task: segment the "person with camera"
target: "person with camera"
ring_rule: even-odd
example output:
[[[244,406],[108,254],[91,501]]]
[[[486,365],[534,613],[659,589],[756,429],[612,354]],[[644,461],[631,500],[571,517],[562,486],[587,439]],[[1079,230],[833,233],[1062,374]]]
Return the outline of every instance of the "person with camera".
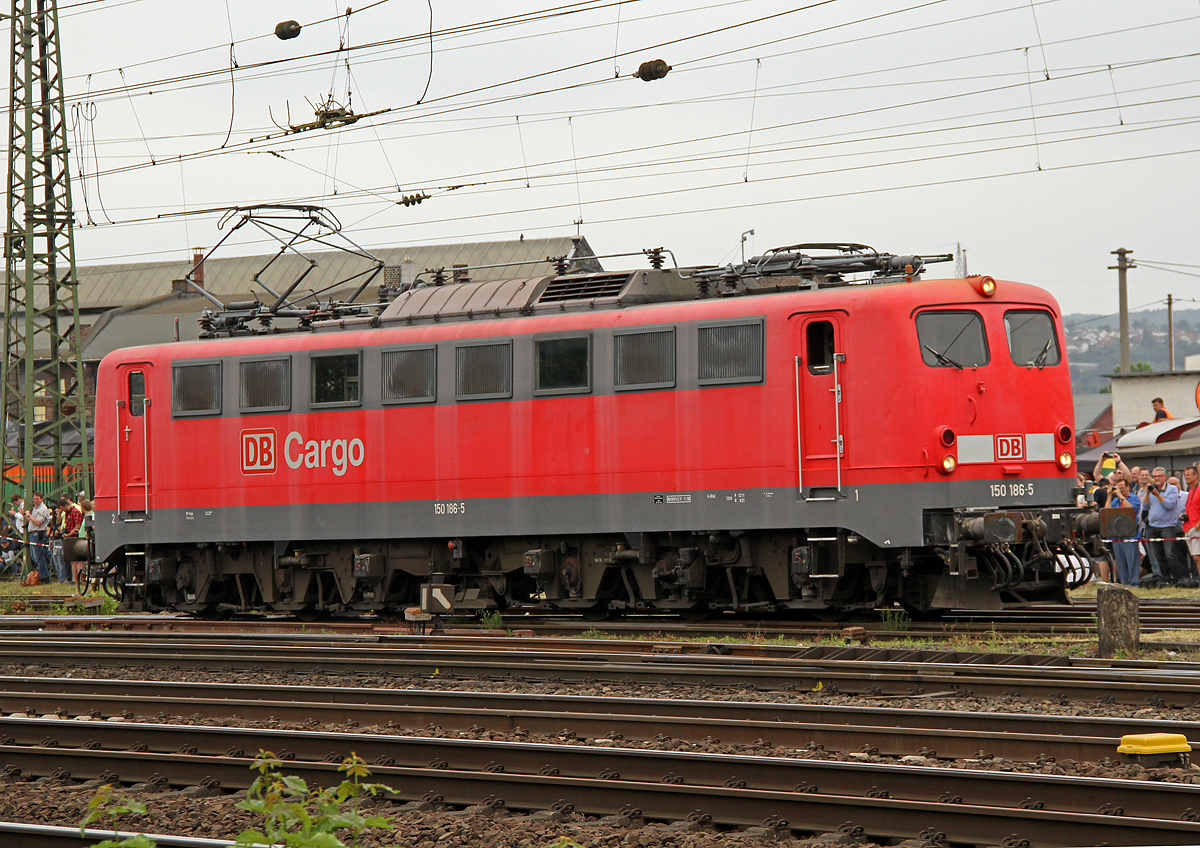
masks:
[[[1180,495],[1179,489],[1168,482],[1165,469],[1160,466],[1152,471],[1152,481],[1148,489],[1149,505],[1147,512],[1147,534],[1150,539],[1147,546],[1153,551],[1152,560],[1157,559],[1162,568],[1161,574],[1170,585],[1177,585],[1180,581],[1188,579],[1191,570],[1188,565],[1186,551],[1181,542],[1183,532],[1177,521],[1176,510]]]
[[[1112,541],[1111,545],[1115,563],[1117,580],[1124,586],[1140,586],[1140,564],[1141,556],[1137,539]],[[1108,505],[1112,507],[1132,508],[1136,514],[1140,511],[1141,503],[1136,494],[1131,490],[1129,481],[1119,474],[1113,475],[1116,479]]]
[[[1125,475],[1126,479],[1132,479],[1130,470],[1121,459],[1119,453],[1113,452],[1105,452],[1097,462],[1092,475],[1097,484],[1111,477],[1115,471],[1119,470]]]

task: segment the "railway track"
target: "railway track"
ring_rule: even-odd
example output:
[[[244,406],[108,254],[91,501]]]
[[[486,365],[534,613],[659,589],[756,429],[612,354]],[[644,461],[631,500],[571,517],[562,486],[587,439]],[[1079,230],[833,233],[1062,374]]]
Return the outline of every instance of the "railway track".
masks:
[[[1200,836],[1196,810],[1200,805],[1200,787],[1186,785],[863,763],[619,748],[338,733],[144,724],[118,725],[8,718],[0,720],[0,757],[11,780],[15,775],[145,783],[168,788],[199,786],[245,789],[252,779],[251,758],[260,748],[282,754],[286,772],[318,786],[340,783],[339,764],[352,751],[372,764],[373,778],[394,788],[401,799],[418,800],[433,794],[452,804],[472,804],[487,796],[497,805],[537,810],[557,803],[591,815],[613,815],[636,806],[646,817],[669,820],[700,819],[720,827],[747,827],[783,817],[793,829],[835,831],[849,821],[871,839],[900,838],[933,828],[950,841],[995,844],[1013,835],[1045,845],[1073,845],[1080,840],[1118,844],[1187,844]]]
[[[1029,761],[1050,759],[1098,762],[1115,756],[1121,735],[1167,731],[1200,741],[1200,721],[1070,716],[836,705],[707,700],[655,699],[438,690],[274,686],[53,678],[0,678],[0,712],[20,717],[160,719],[170,716],[303,723],[311,720],[330,725],[347,722],[364,727],[509,732],[522,729],[534,735],[582,739],[621,738],[644,741],[665,738],[700,743],[772,746],[797,749],[821,747],[831,751],[873,750],[891,757],[921,754],[931,761],[975,758]]]
[[[285,771],[320,785],[339,781],[335,765],[352,750],[372,764],[373,778],[395,787],[403,800],[464,806],[486,803],[522,811],[572,808],[590,815],[706,823],[719,828],[767,826],[809,833],[844,830],[876,841],[919,837],[976,845],[1193,844],[1200,839],[1200,786],[945,767],[951,758],[1097,761],[1113,756],[1121,734],[1154,730],[1200,737],[1200,723],[896,709],[860,706],[681,699],[680,695],[717,688],[795,690],[861,687],[861,694],[936,697],[973,691],[1055,691],[1055,699],[1099,692],[1123,703],[1144,703],[1147,691],[1169,703],[1200,702],[1200,682],[1187,664],[1080,661],[1066,658],[858,648],[756,646],[759,656],[654,653],[671,645],[561,640],[532,641],[328,635],[249,637],[199,635],[39,633],[0,637],[0,661],[44,668],[224,669],[241,675],[270,668],[303,678],[323,671],[372,680],[462,678],[469,673],[481,681],[636,680],[653,686],[654,698],[609,698],[471,691],[162,682],[25,676],[0,678],[0,755],[11,778],[99,779],[164,786],[245,787],[252,777],[249,758],[261,747],[284,755]],[[322,723],[327,729],[305,731],[163,723],[173,715],[255,722]],[[803,749],[868,750],[859,762],[803,756]],[[691,742],[684,750],[650,749],[631,742],[669,739]],[[330,728],[348,723],[392,732],[339,732]],[[919,754],[921,765],[874,760]],[[481,729],[509,734],[525,740],[479,738]]]
[[[844,627],[863,627],[873,642],[919,639],[936,641],[981,634],[1013,635],[1017,634],[1095,637],[1095,602],[1089,599],[1072,604],[985,611],[955,610],[937,621],[885,622],[877,616],[857,617],[835,622],[727,616],[704,622],[683,622],[678,617],[643,614],[598,623],[533,609],[508,611],[501,619],[506,630],[541,636],[576,636],[599,633],[610,636],[643,637],[672,633],[691,638],[734,639],[818,639],[841,635]],[[33,626],[51,630],[78,631],[138,631],[184,633],[287,633],[320,631],[345,635],[410,633],[407,622],[369,616],[306,623],[282,616],[246,616],[225,620],[198,619],[177,615],[123,615],[119,616],[58,616],[11,621],[11,617],[0,617],[0,628]],[[1189,599],[1143,601],[1139,606],[1143,632],[1200,630],[1200,603]],[[446,625],[450,633],[473,632],[484,629],[471,619],[452,620]]]
[[[616,682],[732,690],[805,691],[876,696],[1005,696],[1190,708],[1200,700],[1200,681],[1187,664],[1084,660],[1048,655],[976,654],[952,651],[873,648],[754,646],[760,655],[724,656],[721,645],[712,653],[683,654],[676,645],[656,646],[646,643],[560,642],[532,648],[503,638],[460,646],[433,639],[406,643],[383,639],[335,640],[331,637],[271,640],[132,638],[139,634],[111,634],[103,636],[38,634],[34,639],[10,635],[0,640],[0,663],[47,668],[125,667],[312,674],[329,672],[409,678],[563,682]]]

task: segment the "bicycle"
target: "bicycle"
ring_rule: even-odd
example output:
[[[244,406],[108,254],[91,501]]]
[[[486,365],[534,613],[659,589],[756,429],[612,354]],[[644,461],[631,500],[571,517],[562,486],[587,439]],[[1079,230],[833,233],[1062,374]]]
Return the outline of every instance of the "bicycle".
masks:
[[[85,568],[80,571],[76,581],[77,594],[84,596],[90,591],[102,592],[109,597],[121,602],[124,598],[125,592],[125,578],[118,563],[104,563],[88,562]]]

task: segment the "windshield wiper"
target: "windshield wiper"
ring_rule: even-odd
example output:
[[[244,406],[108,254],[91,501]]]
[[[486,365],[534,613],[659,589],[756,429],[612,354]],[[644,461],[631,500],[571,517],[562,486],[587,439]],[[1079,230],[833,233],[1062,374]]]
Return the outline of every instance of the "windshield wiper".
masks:
[[[940,363],[958,368],[959,370],[963,370],[964,366],[950,358],[944,354],[936,350],[928,344],[924,345],[924,347],[935,356],[935,357]]]
[[[1034,366],[1039,368],[1043,367],[1047,355],[1052,345],[1053,340],[1052,338],[1047,340],[1045,347],[1043,349],[1033,362]]]

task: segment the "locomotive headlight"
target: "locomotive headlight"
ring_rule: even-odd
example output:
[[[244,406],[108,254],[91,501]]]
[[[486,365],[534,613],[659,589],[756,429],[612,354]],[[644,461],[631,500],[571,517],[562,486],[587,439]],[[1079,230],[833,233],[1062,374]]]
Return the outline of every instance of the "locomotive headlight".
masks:
[[[997,288],[997,284],[994,278],[990,276],[986,276],[972,275],[966,279],[974,289],[981,295],[985,297],[991,297],[995,295]]]
[[[1057,461],[1061,469],[1068,470],[1071,466],[1073,462],[1073,455],[1068,451],[1064,451],[1058,455]]]
[[[957,466],[957,460],[955,456],[947,453],[943,458],[941,462],[941,469],[943,473],[948,474],[954,472]]]

